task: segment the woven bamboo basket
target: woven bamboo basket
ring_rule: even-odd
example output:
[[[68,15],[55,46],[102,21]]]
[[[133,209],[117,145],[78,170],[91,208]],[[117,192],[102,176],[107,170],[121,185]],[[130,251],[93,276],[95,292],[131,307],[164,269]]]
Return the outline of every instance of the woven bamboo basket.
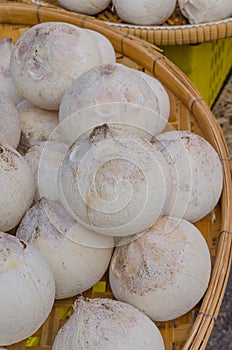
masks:
[[[110,10],[108,10],[103,13],[97,16],[97,18],[105,21],[109,25],[113,27],[117,27],[122,32],[138,36],[140,38],[157,45],[175,45],[196,44],[204,42],[210,42],[213,40],[223,39],[224,38],[231,37],[232,33],[232,18],[210,23],[190,25],[190,24],[170,26],[169,25],[155,26],[140,26],[132,25],[121,23],[115,13]]]
[[[226,19],[208,23],[196,24],[191,25],[186,18],[182,15],[178,6],[170,17],[161,26],[145,26],[123,23],[111,5],[107,9],[96,16],[97,20],[104,21],[108,25],[124,34],[130,34],[160,47],[166,56],[182,70],[189,78],[204,98],[210,108],[212,107],[218,96],[225,80],[231,68],[232,32],[232,17]],[[46,0],[57,6],[58,2],[54,0]]]
[[[113,9],[108,8],[97,16],[97,18],[104,21],[109,25],[117,28],[124,33],[132,34],[157,45],[173,45],[196,44],[225,38],[232,36],[232,18],[209,23],[191,25],[186,23],[177,25],[175,22],[175,18],[170,17],[163,25],[155,26],[145,26],[128,24],[121,21]]]
[[[166,22],[160,26],[139,26],[127,24],[122,22],[115,12],[111,3],[108,8],[95,16],[98,21],[105,23],[113,29],[125,35],[132,35],[158,46],[169,59],[185,73],[204,98],[209,107],[212,107],[218,96],[225,80],[231,68],[232,32],[232,18],[209,23],[190,25],[181,13],[177,6],[174,12]],[[62,8],[59,4],[58,0],[17,0],[17,2],[32,3],[44,6],[55,7]],[[1,3],[5,0],[0,0]],[[70,14],[72,12],[67,10]]]
[[[80,27],[94,30],[103,34],[112,42],[117,56],[117,61],[127,66],[142,70],[158,79],[165,87],[169,95],[171,104],[170,122],[175,129],[191,130],[207,139],[218,153],[222,163],[224,179],[222,196],[215,210],[195,224],[204,236],[209,247],[213,267],[209,286],[204,296],[198,305],[189,312],[181,317],[172,321],[157,323],[163,337],[166,350],[203,350],[206,346],[217,317],[227,284],[231,263],[232,241],[232,187],[230,158],[227,146],[220,127],[212,113],[205,102],[186,76],[162,54],[155,50],[154,46],[135,37],[122,34],[113,30],[108,26],[95,19],[72,13],[57,8],[9,1],[0,3],[0,39],[11,37],[15,42],[28,28],[38,23],[50,21],[60,21],[74,24]],[[60,328],[66,321],[72,312],[72,305],[75,298],[56,301],[48,318],[41,328],[33,335],[24,341],[7,347],[8,350],[25,350],[31,346],[36,350],[51,350],[54,338]],[[106,297],[113,298],[106,274],[102,280],[83,295],[90,297]]]
[[[156,26],[150,26],[134,25],[122,22],[111,4],[108,8],[95,16],[98,20],[103,21],[108,25],[120,31],[124,34],[130,34],[138,37],[156,45],[162,46],[169,45],[178,45],[197,44],[232,37],[232,17],[214,22],[190,25],[177,8],[171,16],[162,25]],[[32,3],[44,6],[48,5],[57,7],[61,7],[57,0],[19,0],[19,2]]]

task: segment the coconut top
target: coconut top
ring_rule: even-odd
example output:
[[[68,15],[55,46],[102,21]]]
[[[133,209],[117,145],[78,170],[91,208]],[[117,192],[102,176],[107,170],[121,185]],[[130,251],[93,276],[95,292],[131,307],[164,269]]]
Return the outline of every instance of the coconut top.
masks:
[[[75,306],[75,310],[73,314],[58,334],[56,338],[53,346],[55,350],[65,346],[69,347],[70,344],[79,349],[83,350],[94,349],[99,350],[103,347],[107,350],[113,349],[117,350],[136,349],[134,350],[144,349],[146,350],[154,348],[160,350],[164,350],[163,340],[157,328],[153,322],[136,308],[128,304],[109,299],[87,299],[79,298]]]

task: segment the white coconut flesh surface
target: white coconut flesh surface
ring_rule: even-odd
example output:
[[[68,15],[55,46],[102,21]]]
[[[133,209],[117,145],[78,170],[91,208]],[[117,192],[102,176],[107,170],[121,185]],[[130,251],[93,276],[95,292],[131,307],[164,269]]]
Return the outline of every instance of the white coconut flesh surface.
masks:
[[[53,139],[58,138],[58,135],[55,136],[54,130],[58,127],[59,122],[58,117],[58,111],[45,110],[32,105],[29,101],[23,100],[16,106],[19,114],[20,119],[21,133],[21,137],[20,144],[22,149],[27,150],[31,146],[39,142]]]
[[[7,39],[0,40],[0,90],[4,92],[9,99],[15,104],[19,103],[22,98],[19,94],[19,93],[11,77],[10,72],[10,61],[11,55],[14,45],[11,38],[7,38]]]
[[[150,142],[124,130],[104,124],[94,129],[88,137],[73,144],[69,149],[61,165],[58,180],[61,201],[69,213],[86,227],[103,234],[117,236],[137,233],[151,226],[162,213],[163,208],[169,195],[169,188],[167,184],[170,183],[169,174],[166,168],[166,163]]]
[[[155,321],[165,321],[174,319],[183,315],[193,308],[200,300],[203,296],[208,286],[211,270],[211,265],[210,256],[207,244],[200,231],[191,223],[183,219],[168,217],[164,216],[157,220],[156,222],[150,229],[134,238],[129,244],[123,239],[119,242],[120,246],[116,248],[111,261],[110,270],[110,282],[111,288],[116,299],[129,303],[138,308]]]
[[[66,140],[70,142],[88,130],[104,123],[118,123],[123,124],[125,129],[129,125],[137,126],[138,132],[148,132],[154,135],[158,134],[163,131],[168,122],[170,103],[164,87],[158,86],[155,80],[151,82],[153,78],[146,75],[138,73],[135,69],[129,68],[118,63],[108,65],[101,65],[90,70],[78,78],[66,91],[62,99],[59,110],[60,131]],[[165,102],[167,106],[163,107]]]
[[[106,9],[109,4],[110,4],[111,0],[84,0],[86,1],[80,0],[58,0],[58,3],[65,8],[72,11],[89,15],[92,15],[97,14]]]
[[[19,38],[12,52],[10,66],[10,72],[13,80],[19,91],[23,97],[37,107],[44,109],[58,110],[63,95],[65,91],[74,81],[79,76],[93,67],[102,63],[101,54],[96,42],[92,35],[86,30],[70,24],[59,22],[45,22],[32,27]]]
[[[169,16],[173,13],[176,5],[176,0],[141,0],[137,2],[134,0],[126,0],[128,1],[120,0],[113,0],[113,4],[118,15],[123,21],[128,23],[140,25],[156,25],[164,23]]]
[[[25,212],[31,205],[34,197],[35,189],[34,177],[31,169],[29,165],[26,161],[16,150],[9,146],[0,144],[0,186],[1,190],[0,203],[0,230],[5,232],[15,227],[20,221]]]
[[[43,199],[27,211],[17,231],[16,236],[28,242],[38,249],[50,264],[54,275],[56,286],[56,299],[61,299],[75,296],[87,290],[97,283],[102,277],[108,267],[113,250],[113,238],[97,234],[80,225],[70,216],[59,202],[51,201],[45,198],[41,198]]]
[[[43,141],[45,142],[40,142],[30,147],[24,157],[31,167],[34,176],[35,184],[35,193],[34,200],[37,201],[41,198],[45,197],[51,200],[59,200],[58,179],[58,174],[60,165],[63,160],[68,149],[68,145],[66,143],[53,141]]]
[[[141,76],[142,78],[146,80],[146,81],[153,91],[156,96],[158,100],[159,108],[159,112],[160,116],[159,120],[161,124],[159,131],[159,133],[161,133],[166,125],[168,121],[170,114],[170,100],[167,92],[165,88],[161,82],[155,78],[141,71],[137,71]]]
[[[74,308],[74,312],[58,333],[55,339],[52,349],[57,350],[69,349],[72,350],[93,350],[91,349],[99,350],[104,348],[106,350],[126,350],[130,349],[139,350],[164,350],[164,345],[162,337],[156,325],[146,316],[141,312],[132,306],[128,304],[109,299],[89,299],[79,298]]]
[[[217,153],[211,145],[202,137],[191,132],[181,130],[166,132],[158,135],[156,145],[157,149],[161,152],[166,159],[168,164],[172,180],[172,193],[165,214],[184,218],[192,222],[196,222],[211,212],[217,204],[222,192],[223,178],[221,162]]]
[[[103,65],[104,64],[112,64],[116,63],[116,54],[113,46],[110,40],[108,40],[105,36],[100,33],[93,30],[87,29],[86,30],[96,39],[101,55]]]
[[[9,234],[0,233],[0,279],[1,291],[0,306],[1,310],[0,327],[0,346],[8,345],[19,342],[34,334],[46,320],[53,306],[55,294],[55,285],[53,275],[49,265],[40,253],[36,249],[15,237]]]
[[[217,21],[222,20],[228,18],[232,16],[232,2],[227,0],[203,0],[205,1],[197,0],[178,0],[179,5],[181,10],[184,15],[188,19],[191,24],[197,24]]]
[[[10,99],[4,92],[0,90],[0,143],[7,144],[13,147],[13,148],[17,148],[20,140],[21,132],[20,121],[19,114],[14,104]]]

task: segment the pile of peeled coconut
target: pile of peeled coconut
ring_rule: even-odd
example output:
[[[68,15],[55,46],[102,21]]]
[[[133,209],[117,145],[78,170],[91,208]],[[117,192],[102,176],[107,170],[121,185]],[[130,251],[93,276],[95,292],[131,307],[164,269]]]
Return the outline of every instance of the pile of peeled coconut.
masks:
[[[95,15],[100,13],[109,7],[113,13],[114,13],[125,23],[136,25],[143,25],[147,26],[162,25],[170,17],[174,14],[174,11],[185,19],[190,24],[197,24],[218,21],[232,17],[232,2],[228,0],[166,0],[118,0],[58,0],[58,4],[62,7],[70,11],[76,12],[88,15]]]
[[[214,148],[202,137],[192,132],[172,130],[168,127],[170,100],[165,87],[152,76],[116,62],[115,52],[110,41],[99,33],[64,23],[47,22],[33,26],[14,44],[8,39],[0,41],[0,232],[0,346],[7,346],[21,341],[34,334],[48,318],[55,300],[77,296],[72,315],[55,337],[53,350],[76,349],[137,350],[164,350],[162,335],[154,322],[172,320],[188,312],[200,301],[207,289],[211,272],[210,254],[204,237],[194,224],[214,209],[221,195],[223,178],[220,160]],[[111,289],[115,299],[101,298],[86,299],[81,294],[98,283],[108,269]]]

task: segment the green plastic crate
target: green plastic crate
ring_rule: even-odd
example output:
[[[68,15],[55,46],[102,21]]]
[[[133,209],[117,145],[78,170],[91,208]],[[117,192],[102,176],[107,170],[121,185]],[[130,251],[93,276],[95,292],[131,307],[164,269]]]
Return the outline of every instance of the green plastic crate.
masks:
[[[231,68],[232,62],[232,38],[227,38],[209,42],[193,45],[166,46],[162,47],[164,54],[186,74],[205,100],[210,108],[213,104],[220,91],[227,76]]]

